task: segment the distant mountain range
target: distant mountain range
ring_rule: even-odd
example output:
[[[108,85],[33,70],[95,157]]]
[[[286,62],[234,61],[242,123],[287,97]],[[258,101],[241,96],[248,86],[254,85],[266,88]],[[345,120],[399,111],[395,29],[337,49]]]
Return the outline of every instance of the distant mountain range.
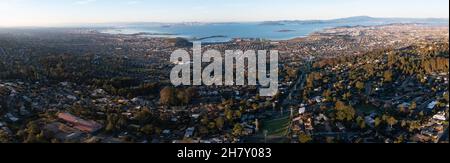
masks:
[[[357,17],[352,17],[336,19],[326,20],[292,20],[270,21],[266,21],[261,23],[261,25],[276,25],[297,24],[319,24],[323,23],[332,24],[330,23],[337,24],[348,24],[366,22],[385,24],[394,23],[408,23],[429,24],[449,24],[449,19],[447,18],[377,18],[366,16],[355,16]]]

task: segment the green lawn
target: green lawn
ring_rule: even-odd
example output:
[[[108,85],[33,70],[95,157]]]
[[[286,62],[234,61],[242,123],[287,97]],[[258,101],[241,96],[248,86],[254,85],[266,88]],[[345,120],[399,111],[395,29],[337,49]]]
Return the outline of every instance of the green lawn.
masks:
[[[360,105],[356,105],[355,108],[356,111],[361,112],[367,114],[369,114],[373,112],[378,112],[379,110],[378,108],[372,105],[368,104],[358,104]]]
[[[289,116],[285,116],[285,117],[280,118],[267,121],[263,122],[262,131],[267,130],[269,136],[285,136],[285,135],[287,131],[290,119]]]

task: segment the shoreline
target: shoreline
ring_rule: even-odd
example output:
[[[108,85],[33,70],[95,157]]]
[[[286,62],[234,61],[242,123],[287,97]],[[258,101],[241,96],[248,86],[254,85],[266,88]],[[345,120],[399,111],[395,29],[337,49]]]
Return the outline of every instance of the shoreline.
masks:
[[[322,29],[316,30],[315,29],[308,33],[303,35],[294,35],[290,37],[278,38],[256,37],[231,37],[224,35],[214,35],[202,37],[188,36],[177,34],[161,32],[162,33],[154,32],[138,32],[129,34],[123,33],[119,33],[109,32],[104,29],[115,29],[114,27],[106,28],[101,29],[103,30],[94,29],[97,33],[104,34],[108,34],[122,36],[135,36],[139,37],[160,38],[180,38],[188,40],[189,42],[200,41],[209,44],[213,44],[228,43],[233,42],[237,40],[256,41],[287,41],[306,38],[312,35],[323,32],[329,30],[339,29],[346,28],[371,27],[382,27],[396,25],[414,25],[428,27],[448,27],[448,25],[440,24],[413,23],[387,23],[389,24],[369,25],[344,25],[333,27],[326,27]],[[274,32],[279,33],[293,33],[297,31],[292,29],[286,30],[288,29],[281,29]],[[213,40],[207,41],[210,39],[214,39],[217,38],[222,38],[224,39],[219,41],[217,40]]]

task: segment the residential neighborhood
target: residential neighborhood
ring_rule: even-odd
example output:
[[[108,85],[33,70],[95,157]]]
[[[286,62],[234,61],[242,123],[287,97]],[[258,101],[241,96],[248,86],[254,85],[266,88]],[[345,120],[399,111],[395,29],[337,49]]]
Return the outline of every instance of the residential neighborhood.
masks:
[[[279,91],[275,97],[263,97],[258,94],[259,86],[172,86],[169,78],[171,69],[176,63],[170,63],[170,54],[177,49],[191,51],[192,44],[181,38],[144,37],[140,35],[114,34],[102,33],[94,29],[55,29],[50,32],[44,29],[35,30],[17,29],[0,29],[0,142],[27,143],[250,143],[433,143],[448,142],[448,119],[449,115],[448,86],[448,38],[448,26],[424,26],[417,24],[393,24],[389,25],[344,27],[327,29],[302,38],[275,41],[260,39],[236,38],[229,42],[204,44],[202,49],[231,50],[279,50]]]

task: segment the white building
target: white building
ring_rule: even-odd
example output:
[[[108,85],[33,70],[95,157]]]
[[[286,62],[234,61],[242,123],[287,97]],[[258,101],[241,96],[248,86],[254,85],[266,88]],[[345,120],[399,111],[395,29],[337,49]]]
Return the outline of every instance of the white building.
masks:
[[[305,107],[301,107],[300,109],[299,107],[299,114],[304,114],[306,110],[306,108]]]
[[[435,101],[431,102],[429,105],[428,103],[427,109],[434,109],[435,107],[438,103],[437,101]]]
[[[441,121],[446,121],[447,119],[445,115],[445,112],[439,112],[439,113],[433,116],[433,119]]]

